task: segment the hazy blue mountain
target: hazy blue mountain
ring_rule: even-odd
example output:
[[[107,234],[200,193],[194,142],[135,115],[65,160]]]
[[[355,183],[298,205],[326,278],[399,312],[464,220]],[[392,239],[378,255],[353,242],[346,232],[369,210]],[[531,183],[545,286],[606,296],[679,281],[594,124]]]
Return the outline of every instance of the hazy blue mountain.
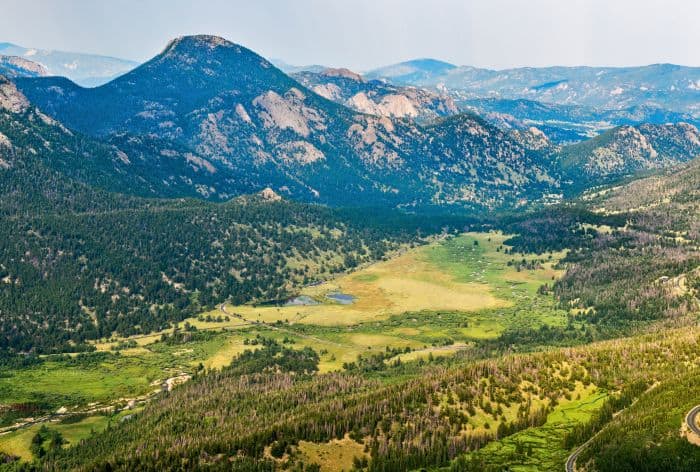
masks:
[[[327,66],[315,64],[307,65],[293,65],[288,63],[281,59],[273,59],[275,58],[269,60],[273,65],[284,72],[288,74],[293,74],[301,72],[308,72],[319,73],[329,68]]]
[[[403,62],[371,70],[364,74],[367,79],[387,79],[397,84],[410,85],[432,85],[432,78],[444,75],[458,67],[447,62],[429,58],[423,58]]]
[[[90,54],[29,48],[9,43],[0,43],[0,55],[18,56],[39,64],[45,68],[48,75],[67,77],[79,84],[90,87],[100,85],[136,67],[138,63],[133,61],[105,56]]]
[[[524,99],[483,98],[458,101],[457,103],[460,108],[474,112],[507,129],[525,129],[534,126],[545,132],[550,139],[561,144],[581,141],[597,135],[616,126],[626,125],[678,123],[685,122],[700,126],[700,120],[689,113],[681,113],[646,105],[639,105],[623,109],[600,109],[579,105],[548,103]]]
[[[458,99],[485,98],[525,99],[552,103],[581,105],[604,109],[624,109],[642,105],[700,116],[700,68],[665,64],[655,64],[641,67],[534,67],[494,70],[466,66],[422,69],[420,74],[403,74],[396,72],[397,66],[379,69],[367,76],[374,78],[384,78],[394,83],[433,87],[449,90]]]

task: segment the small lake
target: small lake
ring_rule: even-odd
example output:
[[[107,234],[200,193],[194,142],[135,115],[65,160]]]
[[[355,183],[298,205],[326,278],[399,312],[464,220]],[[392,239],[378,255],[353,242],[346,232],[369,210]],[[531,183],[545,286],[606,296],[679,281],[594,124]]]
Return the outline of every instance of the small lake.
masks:
[[[317,305],[320,303],[311,297],[304,295],[299,296],[288,300],[285,304],[285,306],[310,306]]]
[[[327,298],[336,302],[340,304],[347,305],[354,303],[355,297],[351,295],[342,293],[331,293],[326,295],[326,299]]]

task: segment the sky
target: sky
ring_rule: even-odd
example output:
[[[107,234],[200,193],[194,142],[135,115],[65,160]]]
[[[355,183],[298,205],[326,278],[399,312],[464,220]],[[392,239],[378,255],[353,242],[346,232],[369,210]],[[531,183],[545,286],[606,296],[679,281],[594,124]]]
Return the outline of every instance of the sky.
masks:
[[[28,47],[95,53],[143,61],[158,53],[171,38],[188,34],[215,34],[250,48],[266,57],[297,65],[320,64],[336,67],[343,66],[360,71],[415,58],[432,57],[457,64],[501,69],[522,66],[575,65],[624,66],[666,62],[700,67],[700,1],[694,0],[288,0],[0,0],[0,42],[7,41]]]

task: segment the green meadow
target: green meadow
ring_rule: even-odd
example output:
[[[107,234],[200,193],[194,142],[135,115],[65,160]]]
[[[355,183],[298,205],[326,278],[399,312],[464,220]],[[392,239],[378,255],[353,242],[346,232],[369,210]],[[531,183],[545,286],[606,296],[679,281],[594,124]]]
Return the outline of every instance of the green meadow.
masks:
[[[454,355],[481,340],[495,339],[508,327],[562,326],[566,323],[566,312],[556,308],[552,296],[538,294],[538,288],[561,275],[554,265],[563,254],[537,255],[506,254],[505,234],[493,233],[470,233],[439,240],[318,285],[301,289],[298,294],[314,304],[287,306],[226,305],[224,312],[218,308],[182,323],[197,328],[178,342],[165,342],[160,339],[172,333],[172,329],[146,336],[105,339],[96,343],[97,353],[67,357],[52,356],[35,366],[5,373],[0,379],[0,405],[28,404],[36,407],[36,416],[62,408],[77,412],[90,408],[121,407],[131,399],[144,398],[159,391],[165,379],[206,369],[218,369],[226,366],[245,349],[256,349],[256,339],[263,337],[297,348],[310,347],[320,354],[320,373],[339,370],[363,356],[383,353],[386,363],[418,361]],[[28,445],[38,425],[34,425],[0,437],[0,451],[28,458]],[[100,429],[105,417],[96,415],[68,428],[63,436],[77,440],[88,429]],[[340,304],[328,296],[339,293],[353,297],[352,304]],[[10,425],[18,416],[4,417],[3,427]]]
[[[484,468],[501,466],[508,464],[508,470],[515,472],[538,472],[544,470],[563,470],[565,462],[571,451],[564,449],[563,444],[565,434],[571,431],[575,425],[587,421],[596,410],[601,407],[608,396],[605,392],[598,389],[591,385],[586,388],[579,384],[571,400],[562,399],[557,407],[548,415],[546,423],[542,426],[529,428],[488,444],[484,447],[465,456],[467,460],[476,462],[479,466]]]

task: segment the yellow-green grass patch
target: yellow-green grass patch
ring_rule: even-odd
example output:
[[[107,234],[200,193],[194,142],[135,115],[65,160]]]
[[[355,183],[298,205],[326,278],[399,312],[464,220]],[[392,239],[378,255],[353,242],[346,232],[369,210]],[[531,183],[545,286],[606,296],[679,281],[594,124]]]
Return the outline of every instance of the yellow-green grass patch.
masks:
[[[394,362],[398,359],[402,362],[407,362],[416,361],[420,359],[428,359],[431,355],[435,358],[440,357],[449,357],[462,350],[466,349],[468,345],[464,343],[456,343],[449,346],[440,346],[418,349],[411,352],[398,355],[391,358],[386,361],[388,363]]]
[[[585,387],[578,381],[575,389],[571,394],[571,400],[561,397],[557,406],[548,416],[546,422],[543,426],[529,428],[499,440],[491,442],[480,450],[466,455],[480,459],[483,466],[502,467],[506,464],[510,470],[520,472],[534,472],[544,470],[562,470],[566,459],[570,451],[563,449],[563,438],[575,425],[588,420],[594,412],[603,405],[608,395],[592,385]]]
[[[89,438],[93,432],[99,432],[105,430],[111,419],[107,416],[99,415],[87,417],[76,423],[69,423],[63,424],[59,422],[52,422],[42,423],[50,429],[58,431],[62,436],[65,441],[63,447],[69,447],[75,445],[81,440]],[[33,458],[30,448],[32,439],[42,425],[37,424],[14,431],[0,436],[0,452],[10,455],[19,457],[25,461],[31,461]]]
[[[304,441],[299,441],[298,451],[303,462],[309,464],[314,463],[320,466],[322,472],[329,472],[350,471],[353,467],[353,459],[356,457],[360,458],[368,456],[364,451],[364,445],[360,444],[346,436],[343,440],[334,439],[326,443],[315,443]]]
[[[30,450],[31,441],[39,428],[38,424],[37,425],[11,432],[0,436],[0,452],[12,456],[18,457],[25,461],[31,461],[33,456]]]

